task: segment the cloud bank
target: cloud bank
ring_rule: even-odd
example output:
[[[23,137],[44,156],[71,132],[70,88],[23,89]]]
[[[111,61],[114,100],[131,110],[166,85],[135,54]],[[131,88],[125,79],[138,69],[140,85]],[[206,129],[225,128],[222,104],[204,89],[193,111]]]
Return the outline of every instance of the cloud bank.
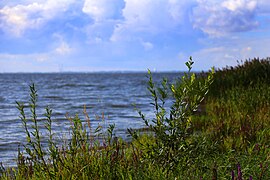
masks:
[[[200,0],[198,2],[198,6],[193,9],[193,15],[192,20],[193,18],[194,27],[200,29],[205,33],[211,36],[221,36],[226,35],[230,33],[236,32],[249,31],[257,28],[260,25],[256,19],[257,9],[257,1],[253,0],[238,0],[216,1],[212,1]]]
[[[268,54],[254,46],[261,46],[262,42],[269,43],[270,36],[269,32],[270,12],[270,4],[268,0],[160,0],[146,0],[142,1],[134,0],[61,0],[57,1],[51,0],[28,0],[26,1],[7,1],[0,3],[0,40],[5,46],[0,47],[0,65],[7,67],[8,61],[16,59],[22,62],[31,60],[39,63],[52,62],[56,64],[65,64],[71,68],[76,66],[73,59],[77,59],[78,66],[89,66],[108,69],[125,69],[134,68],[135,61],[142,64],[137,66],[139,70],[148,68],[154,64],[157,68],[171,70],[183,62],[176,63],[180,53],[183,58],[193,54],[197,57],[201,56],[200,67],[207,68],[213,65],[231,63],[233,60]],[[217,63],[218,59],[225,63]],[[166,62],[172,64],[165,67]]]

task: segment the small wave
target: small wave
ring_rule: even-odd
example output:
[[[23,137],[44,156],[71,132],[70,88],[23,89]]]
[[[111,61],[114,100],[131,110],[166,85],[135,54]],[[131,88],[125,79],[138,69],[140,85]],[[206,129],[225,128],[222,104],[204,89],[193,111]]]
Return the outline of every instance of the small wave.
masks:
[[[59,88],[70,87],[77,87],[79,85],[77,84],[73,84],[67,83],[69,84],[65,84],[59,85],[55,88]]]
[[[16,147],[22,142],[16,141],[9,141],[11,142],[6,142],[0,143],[0,149],[3,150],[8,150],[12,147]]]
[[[18,119],[14,119],[13,117],[8,116],[7,119],[2,120],[4,119],[0,119],[0,123],[1,123],[0,129],[4,129],[7,127],[3,125],[9,125],[15,123],[19,122],[18,121]]]
[[[65,100],[63,97],[59,96],[44,96],[44,98],[48,99],[61,100]]]
[[[65,114],[65,112],[63,112],[55,111],[57,112],[53,112],[53,116],[57,116],[55,117],[60,116],[66,115]]]
[[[132,105],[126,104],[114,104],[110,105],[110,107],[115,108],[128,108],[132,107]]]
[[[5,100],[6,99],[0,96],[0,102],[4,102]]]
[[[60,84],[56,86],[56,88],[60,88],[73,87],[95,87],[95,85],[91,84],[81,84],[71,83],[67,83],[65,84]]]

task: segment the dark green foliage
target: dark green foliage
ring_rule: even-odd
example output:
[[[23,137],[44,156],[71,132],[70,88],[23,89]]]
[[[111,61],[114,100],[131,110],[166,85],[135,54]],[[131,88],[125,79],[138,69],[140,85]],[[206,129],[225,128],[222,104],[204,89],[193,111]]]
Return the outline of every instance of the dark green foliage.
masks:
[[[269,137],[270,117],[270,77],[270,63],[268,58],[263,60],[255,59],[251,61],[246,61],[245,63],[234,68],[229,68],[217,71],[214,83],[212,84],[210,92],[206,102],[206,120],[204,120],[204,125],[201,124],[197,130],[205,130],[212,134],[212,138],[222,144],[223,148],[244,149],[255,143],[266,143],[266,139]]]
[[[270,84],[270,58],[261,59],[257,58],[255,58],[251,60],[246,60],[245,62],[241,64],[239,62],[239,65],[235,67],[225,67],[227,68],[217,70],[214,78],[214,82],[211,86],[209,95],[212,96],[222,96],[226,91],[231,89],[235,87],[240,87],[244,88],[260,86],[258,85],[263,84]]]
[[[263,60],[255,59],[251,61],[247,61],[242,65],[217,71],[205,104],[205,113],[193,117],[194,126],[194,130],[201,133],[201,135],[216,144],[218,148],[216,151],[219,155],[218,159],[223,156],[233,160],[235,162],[230,166],[241,163],[243,177],[248,178],[251,176],[255,179],[266,179],[270,177],[270,170],[262,167],[268,166],[270,162],[269,157],[270,153],[269,149],[270,145],[268,140],[270,137],[270,94],[269,77],[270,67],[269,58]],[[224,166],[229,167],[230,162],[217,160],[217,161],[224,162]],[[218,169],[219,174],[222,172]],[[223,173],[222,177],[226,175]]]

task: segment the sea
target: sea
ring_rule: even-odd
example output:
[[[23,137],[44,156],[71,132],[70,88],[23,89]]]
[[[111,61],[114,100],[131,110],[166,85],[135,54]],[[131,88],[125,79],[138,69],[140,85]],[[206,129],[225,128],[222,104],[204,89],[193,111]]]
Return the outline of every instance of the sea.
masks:
[[[16,159],[18,152],[18,148],[23,149],[23,145],[26,144],[26,135],[20,117],[20,113],[16,106],[16,102],[24,103],[27,119],[31,120],[31,114],[29,109],[30,95],[30,91],[29,86],[34,83],[37,90],[38,97],[37,106],[37,113],[39,126],[42,137],[47,138],[48,134],[44,125],[46,121],[44,114],[47,106],[52,109],[52,129],[55,139],[62,140],[69,137],[70,133],[70,117],[79,116],[83,124],[87,124],[87,118],[84,113],[88,114],[91,126],[91,132],[99,126],[103,126],[103,131],[106,132],[106,128],[111,124],[115,124],[115,135],[126,139],[130,138],[127,132],[127,128],[138,129],[145,128],[144,122],[137,113],[139,109],[146,117],[150,119],[154,117],[154,110],[151,104],[151,96],[147,88],[148,79],[147,72],[97,72],[95,73],[0,73],[0,160],[4,167],[9,167],[16,166]],[[153,73],[153,80],[159,84],[163,78],[167,78],[169,82],[173,82],[183,74],[179,72],[166,72],[161,73]]]

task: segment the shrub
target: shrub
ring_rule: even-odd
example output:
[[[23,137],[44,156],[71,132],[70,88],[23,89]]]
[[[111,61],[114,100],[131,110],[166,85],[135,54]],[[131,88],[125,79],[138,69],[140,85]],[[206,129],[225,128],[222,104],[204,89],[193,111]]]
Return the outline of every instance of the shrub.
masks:
[[[205,95],[208,93],[209,87],[213,81],[214,70],[210,71],[206,79],[201,79],[198,81],[195,73],[191,73],[193,62],[191,56],[190,59],[186,64],[188,71],[184,76],[175,83],[169,86],[166,79],[163,79],[161,87],[156,87],[153,81],[152,75],[150,69],[149,72],[148,89],[152,97],[153,102],[150,104],[154,107],[155,117],[151,120],[147,119],[143,113],[139,111],[141,117],[150,131],[154,132],[154,141],[143,143],[141,143],[143,149],[145,153],[144,158],[148,159],[154,164],[159,164],[166,170],[173,170],[182,160],[184,163],[183,168],[189,160],[185,158],[185,153],[189,153],[194,146],[190,146],[189,138],[192,134],[192,126],[191,117],[198,109],[200,104],[204,99]],[[170,93],[172,94],[173,102],[170,108],[169,112],[166,111],[165,105],[168,99]],[[139,141],[138,134],[130,129],[129,131],[135,140]]]

